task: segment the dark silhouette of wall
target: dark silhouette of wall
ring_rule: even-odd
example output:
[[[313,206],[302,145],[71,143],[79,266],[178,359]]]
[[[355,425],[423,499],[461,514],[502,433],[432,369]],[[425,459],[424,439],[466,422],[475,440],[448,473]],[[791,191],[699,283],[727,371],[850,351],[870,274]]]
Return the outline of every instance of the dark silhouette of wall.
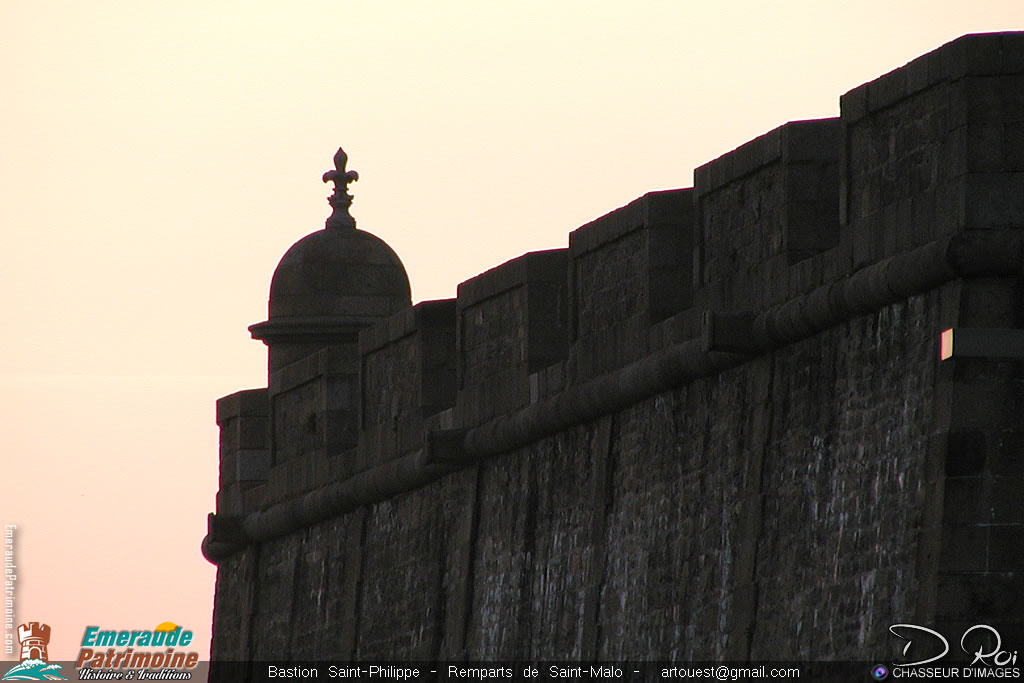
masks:
[[[254,329],[287,364],[272,365],[267,388],[239,392],[219,400],[221,487],[203,553],[218,566],[212,654],[218,660],[301,659],[856,659],[900,652],[888,626],[909,621],[949,633],[951,642],[975,622],[994,625],[1007,644],[1024,642],[1024,348],[1018,331],[1024,324],[1024,33],[965,36],[841,97],[840,118],[788,123],[695,170],[694,188],[650,193],[570,233],[569,248],[526,254],[459,285],[457,298],[401,308],[402,284],[386,246],[363,252],[389,270],[386,305],[371,307],[376,289],[301,318],[272,318]],[[953,357],[940,359],[940,334],[953,328]],[[343,282],[374,282],[372,268]],[[329,269],[363,268],[352,259]]]

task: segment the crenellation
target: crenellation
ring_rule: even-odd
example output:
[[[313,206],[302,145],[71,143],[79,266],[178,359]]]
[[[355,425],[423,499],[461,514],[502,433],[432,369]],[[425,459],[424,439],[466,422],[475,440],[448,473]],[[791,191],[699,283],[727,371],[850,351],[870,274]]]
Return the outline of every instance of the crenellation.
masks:
[[[253,389],[234,393],[218,400],[216,406],[217,423],[220,429],[220,486],[217,499],[217,512],[225,514],[238,514],[253,510],[246,503],[246,493],[266,482],[269,466],[269,427],[268,423],[269,405],[266,389]]]
[[[334,458],[336,454],[354,449],[358,441],[357,413],[358,380],[358,365],[353,344],[334,344],[321,349],[272,373],[269,379],[270,422],[274,437],[270,446],[270,486],[266,489],[265,506],[324,484],[331,469],[341,476],[350,476],[359,471],[358,463],[350,458]]]
[[[529,375],[564,358],[567,351],[566,288],[567,249],[530,252],[458,285],[457,303],[457,353],[458,413],[463,424],[476,424],[494,416],[528,405],[530,401]]]
[[[454,406],[456,394],[455,359],[456,300],[449,299],[421,303],[362,331],[360,338],[361,373],[359,454],[360,469],[365,469],[422,447],[425,429],[424,418]]]
[[[692,304],[693,277],[692,273],[693,215],[692,190],[685,189],[652,192],[572,232],[569,237],[570,271],[569,309],[571,350],[568,370],[573,382],[580,382],[637,359],[647,352],[651,325],[682,311]]]
[[[782,301],[794,294],[788,280],[793,266],[839,245],[839,169],[841,124],[838,118],[787,123],[694,170],[694,192],[699,226],[695,262],[699,304],[710,308],[763,307]]]
[[[403,266],[389,246],[355,228],[343,195],[332,196],[336,216],[286,253],[271,284],[270,319],[251,328],[269,346],[268,388],[238,392],[217,401],[222,479],[203,552],[219,564],[213,657],[488,659],[862,659],[865,652],[897,654],[886,625],[913,622],[950,632],[979,620],[1024,638],[1019,599],[1024,593],[1024,429],[1024,380],[1019,362],[977,353],[940,357],[940,334],[954,327],[984,338],[986,350],[1013,343],[1024,324],[1024,33],[964,36],[840,97],[840,117],[787,123],[694,170],[694,188],[651,192],[569,233],[569,248],[527,253],[459,284],[456,298],[411,305]],[[331,178],[352,181],[342,164]]]
[[[1024,195],[1021,191],[1020,157],[1014,150],[1017,129],[1024,118],[1024,78],[1015,55],[1024,44],[1018,34],[965,36],[891,73],[851,91],[841,98],[842,119],[846,137],[841,209],[841,221],[851,227],[855,244],[855,268],[938,238],[966,230],[1018,227],[1024,222]]]

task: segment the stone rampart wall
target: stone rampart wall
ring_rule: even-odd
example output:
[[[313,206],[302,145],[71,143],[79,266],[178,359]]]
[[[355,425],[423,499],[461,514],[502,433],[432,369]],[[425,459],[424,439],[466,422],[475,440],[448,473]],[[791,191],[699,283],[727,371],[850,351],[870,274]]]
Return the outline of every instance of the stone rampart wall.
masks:
[[[949,328],[1024,329],[1024,33],[966,36],[842,96],[840,118],[788,123],[695,170],[694,188],[651,193],[570,233],[568,249],[529,253],[462,283],[456,299],[421,303],[361,332],[358,344],[335,344],[273,373],[267,389],[241,392],[219,400],[222,487],[203,552],[219,564],[212,656],[222,659],[786,659],[854,659],[897,650],[887,626],[906,621],[949,630],[983,621],[1024,643],[1024,421],[1024,365],[998,356],[939,360],[939,333]]]

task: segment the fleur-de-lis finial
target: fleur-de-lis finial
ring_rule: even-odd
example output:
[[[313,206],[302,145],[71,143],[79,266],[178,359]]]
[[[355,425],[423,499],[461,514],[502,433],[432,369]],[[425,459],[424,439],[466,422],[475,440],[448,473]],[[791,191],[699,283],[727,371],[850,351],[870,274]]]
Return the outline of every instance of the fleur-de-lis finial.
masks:
[[[323,173],[323,182],[335,182],[335,188],[334,193],[328,197],[328,202],[334,210],[326,222],[326,228],[355,228],[355,221],[349,213],[349,208],[353,199],[352,195],[348,194],[348,184],[357,180],[359,176],[355,170],[346,171],[348,156],[340,146],[334,157],[335,169]]]

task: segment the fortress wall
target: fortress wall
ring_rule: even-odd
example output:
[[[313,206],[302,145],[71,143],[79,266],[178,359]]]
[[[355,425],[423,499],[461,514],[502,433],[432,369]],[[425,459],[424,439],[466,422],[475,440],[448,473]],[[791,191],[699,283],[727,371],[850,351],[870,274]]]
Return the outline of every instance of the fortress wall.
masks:
[[[940,536],[933,557],[936,586],[933,605],[938,623],[951,632],[961,632],[975,623],[975,615],[982,614],[1001,624],[1004,639],[1024,640],[1024,496],[1024,389],[1024,369],[1019,361],[984,358],[965,358],[939,368],[941,377],[939,409],[945,422],[936,444],[944,462],[943,495],[933,522]],[[1024,287],[1020,278],[981,277],[964,284],[957,302],[959,323],[967,329],[1024,328]]]
[[[257,564],[254,559],[260,551],[258,546],[252,546],[241,550],[222,560],[218,567],[217,585],[214,597],[214,610],[212,627],[216,638],[211,644],[211,658],[229,661],[245,661],[251,651],[249,630],[255,605],[254,594]]]
[[[483,658],[523,653],[533,657],[615,658],[669,656],[684,659],[742,657],[819,657],[822,631],[830,634],[829,657],[853,656],[865,647],[884,647],[886,621],[913,611],[917,587],[918,525],[924,503],[930,426],[927,413],[934,386],[934,345],[923,340],[927,328],[912,317],[937,302],[922,296],[904,306],[898,305],[755,362],[647,400],[631,408],[482,465],[474,608],[467,641],[469,651]],[[892,355],[880,379],[878,366],[859,362],[874,352],[878,334],[911,351],[911,357]],[[810,372],[824,381],[807,386]]]
[[[677,658],[818,657],[826,637],[829,657],[849,656],[887,644],[885,628],[916,610],[920,529],[927,494],[935,372],[933,319],[943,309],[937,293],[919,296],[724,373],[651,398],[628,409],[445,477],[416,490],[259,546],[258,612],[253,618],[251,657],[383,657],[398,651],[411,659],[533,657],[614,658],[668,656]],[[882,363],[865,361],[877,353],[879,338],[895,349]],[[231,643],[230,626],[218,624],[219,642]]]
[[[855,319],[773,355],[771,423],[762,469],[762,525],[776,530],[758,538],[756,571],[757,611],[751,653],[753,659],[768,658],[784,647],[800,659],[814,659],[823,638],[837,643],[832,656],[851,658],[891,646],[887,626],[913,617],[928,620],[918,609],[916,598],[923,586],[920,565],[929,539],[923,529],[928,500],[940,494],[933,437],[938,379],[934,331],[952,323],[956,311],[942,301],[958,289],[955,284]]]
[[[1024,427],[1024,372],[1019,362],[969,358],[938,361],[938,335],[944,328],[1024,328],[1024,209],[1017,134],[1024,116],[1018,82],[1024,75],[1024,39],[1016,35],[965,37],[843,97],[841,118],[788,123],[697,169],[694,189],[650,193],[572,232],[568,249],[529,253],[462,283],[455,300],[422,303],[360,333],[359,347],[334,345],[274,373],[268,393],[241,392],[217,403],[222,433],[222,488],[206,549],[220,559],[213,653],[215,658],[306,658],[840,659],[893,650],[888,624],[911,621],[953,631],[982,619],[1023,640],[1024,554]],[[239,437],[269,423],[270,438]],[[269,448],[270,470],[259,464]]]

